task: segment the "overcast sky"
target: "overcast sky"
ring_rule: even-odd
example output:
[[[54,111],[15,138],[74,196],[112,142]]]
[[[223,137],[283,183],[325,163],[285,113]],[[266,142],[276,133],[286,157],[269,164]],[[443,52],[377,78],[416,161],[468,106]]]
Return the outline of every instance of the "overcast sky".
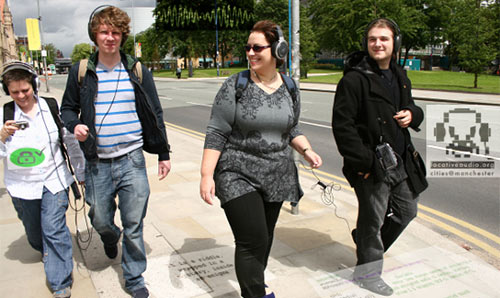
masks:
[[[94,9],[100,5],[107,4],[114,5],[121,8],[127,12],[132,19],[134,15],[134,19],[131,23],[131,33],[134,32],[133,26],[135,21],[135,32],[136,34],[144,30],[151,25],[153,21],[151,11],[155,6],[156,0],[106,0],[108,1],[97,0],[8,0],[9,6],[12,14],[15,34],[18,36],[26,36],[26,27],[25,18],[38,18],[38,13],[37,2],[40,6],[40,14],[42,18],[43,38],[44,44],[52,43],[58,49],[62,51],[65,57],[69,57],[75,45],[79,43],[92,43],[88,37],[87,26],[90,15]],[[132,6],[136,8],[132,13]]]

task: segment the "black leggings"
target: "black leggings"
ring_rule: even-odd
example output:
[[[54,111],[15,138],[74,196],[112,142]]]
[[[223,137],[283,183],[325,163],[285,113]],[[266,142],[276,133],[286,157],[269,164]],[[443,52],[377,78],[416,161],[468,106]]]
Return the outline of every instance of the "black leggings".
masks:
[[[236,247],[235,252],[235,268],[237,277],[241,290],[241,295],[245,298],[255,298],[265,296],[264,273],[272,244],[274,230],[283,202],[265,202],[258,192],[251,192],[228,202],[222,206],[231,227],[235,240]]]

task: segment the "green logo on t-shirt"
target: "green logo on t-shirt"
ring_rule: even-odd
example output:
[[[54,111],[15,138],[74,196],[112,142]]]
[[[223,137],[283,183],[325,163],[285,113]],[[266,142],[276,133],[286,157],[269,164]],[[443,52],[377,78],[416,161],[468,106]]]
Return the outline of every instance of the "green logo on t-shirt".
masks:
[[[34,167],[40,165],[45,159],[44,152],[34,148],[20,148],[12,153],[10,157],[10,161],[15,165],[22,167]]]

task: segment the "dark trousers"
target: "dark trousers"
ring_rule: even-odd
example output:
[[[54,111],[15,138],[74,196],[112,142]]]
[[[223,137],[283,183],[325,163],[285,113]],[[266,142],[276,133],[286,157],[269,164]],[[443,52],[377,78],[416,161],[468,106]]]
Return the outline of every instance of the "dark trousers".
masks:
[[[383,182],[374,183],[372,176],[365,179],[360,178],[358,183],[354,187],[358,200],[359,207],[355,239],[356,244],[357,264],[354,274],[354,278],[373,280],[379,278],[381,274],[383,265],[383,254],[395,241],[410,222],[417,214],[417,196],[410,190],[402,162],[397,168],[387,172]]]
[[[222,206],[231,227],[235,240],[236,247],[235,252],[235,268],[237,277],[241,290],[241,295],[246,298],[251,298],[262,297],[265,295],[264,274],[273,240],[274,229],[282,206],[282,202],[274,202],[276,203],[265,202],[258,192],[252,192],[232,200],[226,203]]]

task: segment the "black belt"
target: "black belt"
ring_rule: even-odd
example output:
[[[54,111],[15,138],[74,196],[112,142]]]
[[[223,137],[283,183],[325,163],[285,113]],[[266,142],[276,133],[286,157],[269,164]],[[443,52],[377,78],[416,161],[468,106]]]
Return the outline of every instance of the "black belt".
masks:
[[[110,158],[99,158],[98,160],[99,162],[108,163],[112,163],[121,159],[125,158],[130,154],[128,153],[126,154],[121,156]]]

